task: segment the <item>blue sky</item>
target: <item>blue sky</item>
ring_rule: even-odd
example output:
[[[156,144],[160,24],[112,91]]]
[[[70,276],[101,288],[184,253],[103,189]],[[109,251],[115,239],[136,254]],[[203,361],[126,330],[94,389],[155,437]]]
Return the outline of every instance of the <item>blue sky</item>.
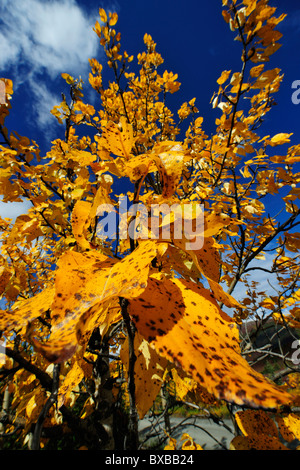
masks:
[[[98,38],[93,31],[100,7],[117,12],[119,16],[117,28],[122,34],[122,44],[129,54],[137,55],[143,48],[143,33],[151,34],[165,60],[163,67],[178,74],[182,86],[179,92],[171,96],[170,105],[173,111],[177,110],[181,103],[195,97],[199,113],[204,119],[204,129],[208,135],[214,132],[214,123],[221,111],[212,109],[210,99],[217,87],[216,81],[223,70],[239,71],[241,66],[240,59],[240,43],[233,41],[235,34],[230,31],[221,14],[221,0],[147,0],[0,0],[0,76],[10,78],[14,81],[13,109],[6,123],[8,128],[37,141],[43,154],[49,149],[54,138],[63,136],[63,127],[57,125],[56,119],[50,114],[50,109],[61,101],[61,91],[67,91],[60,73],[66,72],[76,77],[81,75],[86,85],[84,89],[87,102],[96,98],[88,83],[89,57],[95,57],[101,62],[103,57]],[[292,83],[300,78],[300,6],[296,0],[270,0],[270,4],[278,7],[277,14],[289,13],[279,28],[284,34],[281,48],[271,59],[270,68],[279,67],[284,73],[284,79],[276,100],[278,104],[267,117],[262,132],[273,135],[279,132],[293,132],[292,143],[300,143],[300,106],[292,103]],[[12,209],[0,203],[0,214],[11,213]],[[110,70],[106,68],[105,73],[109,74]]]
[[[135,55],[143,49],[143,36],[146,32],[152,35],[165,61],[163,67],[178,74],[182,87],[169,103],[176,110],[182,102],[195,97],[199,112],[204,118],[204,128],[209,133],[214,132],[214,122],[219,110],[211,110],[210,97],[217,88],[216,81],[223,69],[240,70],[240,44],[233,41],[235,34],[230,31],[221,14],[221,0],[151,0],[147,1],[127,0],[1,0],[0,9],[0,75],[14,79],[15,91],[11,116],[7,123],[9,127],[37,141],[45,152],[49,148],[50,142],[62,129],[57,130],[55,118],[48,113],[51,108],[60,102],[64,84],[60,74],[65,71],[76,77],[81,75],[86,83],[86,97],[91,99],[87,79],[89,70],[88,57],[97,57],[101,62],[103,58],[97,37],[92,28],[98,16],[99,6],[118,12],[119,18],[117,28],[122,34],[122,45],[131,54]],[[278,66],[283,70],[285,77],[280,92],[276,97],[278,105],[269,116],[265,126],[266,133],[294,132],[293,141],[298,142],[300,134],[299,129],[300,107],[293,104],[291,100],[293,81],[300,79],[300,5],[294,0],[271,0],[270,4],[278,7],[278,15],[284,11],[288,13],[288,18],[279,26],[284,35],[283,46],[272,58],[270,67]]]
[[[116,29],[122,33],[122,46],[130,54],[136,55],[144,49],[143,38],[145,33],[151,34],[157,45],[157,49],[165,59],[164,68],[178,74],[178,79],[182,84],[180,91],[171,97],[170,106],[175,112],[183,102],[195,97],[199,113],[204,119],[204,129],[208,135],[214,132],[214,123],[221,111],[212,109],[210,99],[217,87],[216,81],[223,70],[239,71],[241,67],[240,58],[241,51],[239,43],[233,40],[235,35],[224,21],[221,14],[221,0],[19,0],[0,0],[0,76],[13,79],[14,83],[13,108],[7,123],[8,128],[37,141],[43,154],[49,149],[54,138],[63,136],[64,128],[56,125],[56,120],[48,111],[61,101],[61,93],[66,88],[60,73],[66,72],[76,77],[81,75],[86,84],[85,91],[86,101],[93,100],[87,79],[89,71],[88,58],[95,57],[101,62],[103,58],[98,38],[92,29],[98,17],[99,6],[118,13],[119,19]],[[273,135],[279,132],[293,132],[292,144],[300,143],[300,106],[292,103],[292,83],[300,78],[300,3],[295,0],[270,0],[270,5],[278,7],[277,14],[288,13],[288,18],[278,26],[284,36],[281,41],[282,47],[271,59],[269,68],[280,67],[285,74],[280,92],[276,95],[277,106],[269,114],[261,132]],[[1,217],[13,216],[24,212],[25,205],[18,209],[16,205],[5,205],[0,203],[0,213]]]

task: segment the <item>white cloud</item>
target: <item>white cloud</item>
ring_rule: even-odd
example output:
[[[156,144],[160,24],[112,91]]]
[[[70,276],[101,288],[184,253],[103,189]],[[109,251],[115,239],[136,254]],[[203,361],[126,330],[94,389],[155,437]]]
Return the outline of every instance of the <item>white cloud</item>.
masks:
[[[2,29],[0,66],[4,68],[15,64],[19,59],[19,66],[26,65],[31,68],[31,72],[40,72],[45,70],[50,76],[54,77],[63,72],[74,73],[79,72],[88,65],[87,59],[96,53],[98,39],[92,29],[96,18],[89,18],[74,0],[49,1],[35,0],[2,0],[0,7],[1,19],[3,23]]]
[[[4,203],[4,202],[0,200],[0,215],[3,219],[6,218],[10,218],[14,222],[16,218],[20,215],[25,214],[27,213],[28,209],[32,207],[32,205],[29,200],[25,200],[22,202],[10,202]]]
[[[0,23],[1,27],[0,38],[1,49],[0,64],[1,75],[5,76],[8,70],[13,77],[15,90],[23,85],[30,94],[33,100],[32,105],[36,112],[38,108],[37,122],[40,127],[45,128],[49,125],[49,110],[61,101],[60,89],[54,92],[50,88],[63,71],[75,77],[83,76],[84,80],[88,76],[89,67],[88,58],[99,55],[98,47],[99,41],[93,29],[97,17],[98,11],[89,14],[74,0],[0,0]],[[55,122],[54,117],[51,122]]]
[[[50,112],[53,107],[59,103],[59,97],[55,93],[51,92],[45,83],[32,79],[28,81],[32,94],[33,101],[38,103],[35,109],[35,119],[38,125],[43,131],[43,135],[45,139],[49,141],[53,140],[54,136],[52,130],[52,125],[57,121],[54,117]]]

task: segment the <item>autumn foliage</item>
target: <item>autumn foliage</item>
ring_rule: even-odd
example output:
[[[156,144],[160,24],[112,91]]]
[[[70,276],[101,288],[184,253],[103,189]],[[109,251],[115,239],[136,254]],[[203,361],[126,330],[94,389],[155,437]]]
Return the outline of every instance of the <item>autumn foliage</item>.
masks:
[[[172,379],[182,400],[186,397],[196,405],[225,401],[242,407],[234,417],[240,433],[232,440],[231,449],[288,448],[279,439],[278,429],[288,442],[300,437],[299,416],[292,411],[299,403],[299,388],[275,383],[251,367],[241,343],[240,326],[253,314],[259,314],[285,328],[299,328],[299,233],[294,230],[299,222],[299,145],[289,146],[291,134],[262,135],[263,120],[271,109],[282,79],[280,69],[268,69],[269,57],[279,49],[282,35],[276,28],[285,16],[277,17],[267,0],[223,0],[223,17],[241,45],[241,71],[225,70],[217,80],[217,87],[211,102],[216,111],[216,131],[212,137],[207,136],[194,97],[174,113],[167,105],[168,95],[180,90],[177,74],[162,70],[163,60],[151,35],[144,35],[145,50],[135,58],[121,48],[121,33],[115,29],[119,16],[101,10],[94,29],[104,50],[112,79],[105,85],[107,70],[94,58],[90,59],[89,85],[63,72],[62,76],[70,88],[70,101],[65,97],[51,112],[65,128],[64,139],[55,139],[46,155],[41,155],[37,143],[6,128],[5,121],[13,102],[13,84],[6,78],[6,103],[0,105],[1,156],[0,191],[4,202],[29,200],[33,207],[15,220],[1,219],[1,249],[0,290],[5,308],[0,312],[2,424],[3,443],[11,433],[17,436],[18,446],[26,445],[34,449],[55,447],[58,439],[77,448],[98,449],[117,448],[138,449],[138,421],[150,410],[163,385]],[[150,226],[143,224],[138,213],[129,213],[125,225],[133,224],[135,237],[120,237],[117,230],[113,239],[99,237],[102,217],[98,207],[112,209],[117,214],[120,197],[125,195],[134,204],[142,203],[149,213],[153,204],[179,205],[201,204],[204,212],[203,246],[194,250],[187,247],[186,240],[175,238],[175,218],[169,218],[170,233],[168,237],[153,237]],[[278,276],[273,296],[248,285],[248,275],[257,268]],[[84,91],[90,85],[98,96],[98,109],[84,101]],[[239,301],[234,298],[234,290],[239,283],[249,286],[245,298]],[[288,358],[284,359],[292,374],[300,370]],[[272,256],[271,267],[266,267],[263,260],[266,252]],[[185,448],[201,448],[191,441],[187,438]],[[264,438],[257,439],[257,425]],[[277,201],[272,207],[268,203],[270,197]],[[171,440],[168,449],[177,446]]]

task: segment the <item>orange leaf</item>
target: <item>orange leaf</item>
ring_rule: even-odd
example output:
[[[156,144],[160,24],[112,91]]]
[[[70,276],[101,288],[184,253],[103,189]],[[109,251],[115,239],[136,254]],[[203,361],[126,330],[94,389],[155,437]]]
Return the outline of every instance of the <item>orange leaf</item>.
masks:
[[[135,368],[135,396],[136,404],[140,419],[142,419],[150,408],[158,394],[163,383],[162,378],[168,363],[165,359],[157,354],[157,353],[142,336],[137,333],[136,332],[134,342],[134,348],[136,357]],[[127,371],[128,369],[129,356],[128,351],[128,339],[127,337],[122,346],[120,353],[120,357]]]
[[[289,415],[285,416],[280,416],[276,417],[279,429],[280,432],[282,436],[286,441],[290,442],[296,439],[300,440],[300,417],[294,413],[290,413]]]
[[[162,197],[171,197],[174,193],[181,177],[182,171],[184,166],[185,158],[181,144],[174,145],[174,142],[171,148],[166,148],[166,151],[159,153],[159,157],[163,165],[164,170],[163,175],[163,188]]]
[[[231,70],[227,71],[223,71],[221,75],[217,81],[218,84],[221,85],[225,83],[228,79],[231,72]]]
[[[86,253],[80,253],[72,251],[66,252],[59,260],[55,283],[55,297],[51,307],[52,327],[50,338],[47,342],[43,343],[36,338],[32,330],[29,336],[36,349],[42,353],[51,362],[59,362],[64,361],[71,357],[77,349],[79,340],[78,333],[82,340],[85,330],[82,324],[88,321],[95,327],[97,323],[93,321],[94,315],[100,322],[103,318],[102,313],[107,306],[103,304],[109,300],[120,297],[131,298],[138,296],[143,292],[147,284],[150,263],[157,253],[156,243],[150,240],[141,242],[139,246],[129,255],[117,262],[95,251],[90,251]]]
[[[92,207],[90,203],[85,201],[77,201],[73,209],[72,214],[72,218],[71,220],[73,233],[76,240],[79,246],[83,249],[90,249],[91,245],[86,238],[86,232],[88,228],[90,221],[89,215]]]
[[[150,154],[144,154],[131,158],[126,164],[124,170],[131,180],[135,181],[147,173],[155,171],[159,171],[161,177],[163,190],[162,193],[162,198],[167,198],[173,195],[180,180],[186,159],[182,145],[180,143],[170,142],[166,141],[156,145]]]
[[[107,22],[107,15],[104,9],[103,8],[99,8],[99,15],[102,22],[105,23]]]
[[[1,266],[0,269],[0,295],[3,293],[10,279],[12,274],[11,273],[8,269],[3,266]]]
[[[255,407],[273,408],[290,400],[290,396],[272,384],[260,374],[254,371],[240,353],[238,328],[226,314],[221,311],[210,292],[192,282],[176,279],[172,281],[167,279],[163,282],[150,276],[147,287],[141,296],[130,301],[129,312],[138,330],[156,350],[160,354],[170,361],[178,365],[196,381],[217,397],[240,405],[245,404]]]
[[[115,25],[116,24],[118,20],[118,16],[116,12],[113,13],[109,15],[110,17],[109,24],[111,27]]]
[[[288,450],[288,448],[280,442],[277,427],[271,417],[261,410],[247,410],[243,411],[238,411],[235,415],[236,422],[244,435],[235,437],[230,445],[230,450]]]
[[[84,377],[84,371],[81,366],[84,360],[80,359],[78,361],[76,360],[68,372],[59,388],[58,398],[57,403],[58,409],[64,404],[66,403],[69,398],[71,393],[78,385]]]
[[[246,450],[264,450],[262,451],[271,450],[290,450],[280,442],[278,438],[273,437],[260,432],[260,433],[255,436],[236,436],[230,444],[230,450],[235,450],[239,451]]]
[[[251,435],[249,436],[257,435],[261,433],[268,434],[275,437],[278,437],[278,433],[277,428],[274,422],[268,414],[261,410],[246,410],[244,411],[239,411],[235,414],[235,418],[238,425],[243,434],[246,436]]]
[[[102,138],[104,142],[105,147],[112,153],[120,157],[124,157],[128,159],[134,142],[133,137],[133,130],[131,124],[127,123],[126,119],[122,116],[118,125],[113,122],[109,122],[103,131]]]
[[[47,312],[51,305],[54,297],[55,291],[53,287],[48,287],[41,292],[30,298],[16,303],[16,308],[11,311],[0,311],[0,330],[8,331],[12,329],[20,330],[21,328],[26,327],[28,323]]]

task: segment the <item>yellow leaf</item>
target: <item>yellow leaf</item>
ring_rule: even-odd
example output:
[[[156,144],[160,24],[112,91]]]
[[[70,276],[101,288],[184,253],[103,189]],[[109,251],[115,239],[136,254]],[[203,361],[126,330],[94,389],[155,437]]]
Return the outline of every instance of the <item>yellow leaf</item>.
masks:
[[[113,13],[108,15],[110,16],[109,24],[111,27],[115,25],[116,24],[118,20],[118,16],[116,12]]]
[[[136,181],[148,173],[158,171],[160,174],[162,185],[162,199],[171,197],[174,193],[181,177],[185,162],[187,158],[184,154],[183,148],[180,143],[166,141],[155,145],[150,154],[143,154],[132,158],[124,164],[124,172],[132,181]]]
[[[13,93],[13,83],[11,79],[4,78],[0,78],[0,80],[4,82],[5,84],[5,93],[7,96],[11,96]],[[2,104],[1,102],[0,105]]]
[[[94,30],[99,38],[101,38],[101,27],[98,21],[96,21],[95,24]],[[91,81],[95,80],[95,77],[92,77],[90,74],[90,79]]]
[[[82,249],[87,250],[91,247],[89,243],[86,238],[87,234],[87,230],[89,226],[90,222],[90,218],[89,217],[92,206],[89,202],[85,201],[77,201],[74,207],[72,212],[72,216],[71,220],[73,233],[76,240],[78,244]]]
[[[103,23],[106,23],[107,21],[107,15],[104,9],[103,8],[99,8],[99,12],[100,18]]]
[[[291,134],[283,133],[279,133],[274,136],[268,141],[271,146],[281,145],[286,143],[290,142],[290,141],[289,137],[294,134],[290,133]]]
[[[264,64],[260,64],[260,65],[252,67],[250,71],[251,78],[252,77],[258,77],[262,72],[264,68]]]
[[[36,393],[36,390],[34,390],[32,395],[27,403],[26,408],[26,414],[27,418],[31,421],[33,421],[38,417],[44,402],[46,396],[42,396],[39,392],[39,394]]]
[[[8,269],[3,266],[0,266],[0,295],[4,292],[7,285],[12,275],[12,274]]]
[[[39,221],[36,219],[32,219],[29,215],[25,214],[17,217],[14,225],[9,235],[8,239],[9,243],[15,243],[24,238],[24,236],[30,241],[37,237],[42,235],[43,233],[41,230]]]
[[[294,413],[290,413],[289,415],[283,417],[281,416],[277,416],[276,419],[278,424],[279,430],[283,438],[288,442],[290,442],[296,439],[300,440],[300,417]]]
[[[277,79],[279,75],[280,69],[277,68],[272,70],[268,70],[259,74],[258,75],[256,82],[252,86],[252,88],[257,89],[262,89],[271,85],[273,81]]]
[[[146,174],[155,171],[159,170],[163,171],[163,167],[162,164],[156,155],[149,154],[151,155],[139,155],[130,159],[124,166],[125,175],[129,177],[131,181],[136,181]]]
[[[235,298],[223,290],[222,286],[217,282],[211,279],[208,279],[209,284],[212,291],[216,300],[217,300],[228,307],[229,308],[234,308],[243,309],[244,307],[243,305],[238,302]]]
[[[61,362],[70,358],[76,351],[80,342],[84,347],[83,340],[86,330],[86,324],[92,324],[94,329],[97,325],[97,321],[103,321],[103,312],[108,306],[104,303],[109,300],[121,297],[130,299],[139,295],[143,292],[146,286],[151,262],[157,253],[156,242],[148,240],[142,242],[132,253],[120,261],[113,260],[95,251],[89,251],[85,253],[80,253],[73,251],[67,252],[59,259],[55,282],[55,297],[51,306],[52,328],[49,340],[43,343],[37,339],[34,331],[30,332],[29,337],[35,348],[51,362]]]
[[[53,301],[54,297],[55,291],[53,287],[48,287],[41,292],[30,298],[16,303],[13,311],[0,311],[0,330],[8,331],[12,329],[19,330],[38,317],[46,313],[50,307]]]
[[[218,282],[219,280],[219,276],[220,256],[217,250],[214,245],[214,241],[210,238],[204,238],[203,247],[198,250],[186,250],[186,240],[174,239],[174,245],[180,248],[187,253],[188,253],[198,269],[199,273],[203,275],[208,279]]]
[[[62,78],[66,81],[66,83],[70,85],[74,83],[75,79],[74,81],[74,78],[67,73],[63,73],[61,74]]]
[[[68,372],[59,388],[58,398],[57,403],[58,409],[67,402],[72,391],[74,390],[84,377],[84,372],[80,364],[82,360],[78,360],[80,361],[75,361],[71,368]]]
[[[154,349],[150,347],[149,343],[136,332],[134,342],[134,348],[136,357],[135,368],[135,396],[136,404],[140,419],[142,419],[149,410],[158,394],[163,383],[163,376],[168,363],[164,358],[160,357]],[[122,346],[120,353],[120,357],[126,369],[126,375],[127,373],[129,360],[128,343],[128,339],[127,337]]]
[[[102,139],[106,148],[115,155],[129,159],[130,153],[134,142],[133,135],[133,130],[131,124],[127,123],[126,119],[122,116],[118,125],[113,122],[109,122],[103,131]]]
[[[92,219],[97,215],[99,215],[98,211],[100,206],[104,207],[105,206],[110,207],[111,209],[112,201],[107,193],[110,191],[110,185],[113,181],[106,181],[103,174],[103,177],[99,177],[100,183],[100,185],[94,197],[94,198],[89,215],[89,218]]]
[[[172,378],[175,384],[176,390],[176,395],[179,399],[180,400],[184,400],[184,399],[187,395],[189,392],[193,392],[197,387],[198,383],[191,378],[187,377],[181,377],[175,367],[174,369],[171,370]]]
[[[186,451],[191,450],[203,450],[201,446],[199,444],[195,443],[193,439],[188,433],[184,433],[181,438],[181,440],[185,440],[185,442],[183,442],[181,449]]]
[[[178,279],[161,281],[150,276],[147,287],[141,296],[129,301],[129,312],[138,330],[156,350],[162,356],[181,367],[188,374],[217,398],[226,400],[241,405],[258,406],[266,408],[274,408],[291,400],[289,394],[272,384],[260,374],[254,371],[240,353],[238,328],[226,314],[221,311],[210,292],[194,283]]]
[[[230,308],[242,308],[244,307],[229,294],[225,292],[219,282],[220,256],[218,251],[215,246],[213,238],[209,237],[206,237],[206,234],[213,234],[218,232],[222,226],[224,228],[224,219],[221,223],[219,218],[219,222],[216,223],[215,226],[208,224],[204,232],[205,237],[204,239],[202,248],[195,250],[186,250],[186,240],[183,236],[182,239],[174,239],[173,241],[174,245],[189,254],[195,265],[199,271],[199,274],[205,276],[216,299]]]
[[[76,188],[72,191],[71,195],[72,193],[72,199],[75,200],[81,199],[85,191],[85,189],[83,188]]]
[[[259,450],[263,451],[270,450],[290,450],[286,446],[281,443],[278,437],[271,436],[267,434],[265,434],[260,431],[258,435],[244,436],[238,436],[234,438],[230,445],[230,450]]]
[[[176,450],[176,447],[177,443],[176,439],[172,438],[170,438],[168,443],[164,448],[164,450]]]
[[[181,145],[177,144],[178,145],[173,146],[168,150],[159,154],[159,157],[162,163],[164,171],[162,175],[163,179],[163,190],[162,197],[171,197],[174,193],[179,182],[182,172],[184,164],[185,159]]]
[[[221,85],[225,83],[229,77],[229,76],[231,72],[231,70],[227,71],[223,71],[220,77],[217,81],[218,84]]]
[[[95,160],[95,156],[89,152],[81,150],[76,149],[72,150],[68,153],[68,158],[80,164],[80,166],[85,167],[86,167],[92,164]]]

